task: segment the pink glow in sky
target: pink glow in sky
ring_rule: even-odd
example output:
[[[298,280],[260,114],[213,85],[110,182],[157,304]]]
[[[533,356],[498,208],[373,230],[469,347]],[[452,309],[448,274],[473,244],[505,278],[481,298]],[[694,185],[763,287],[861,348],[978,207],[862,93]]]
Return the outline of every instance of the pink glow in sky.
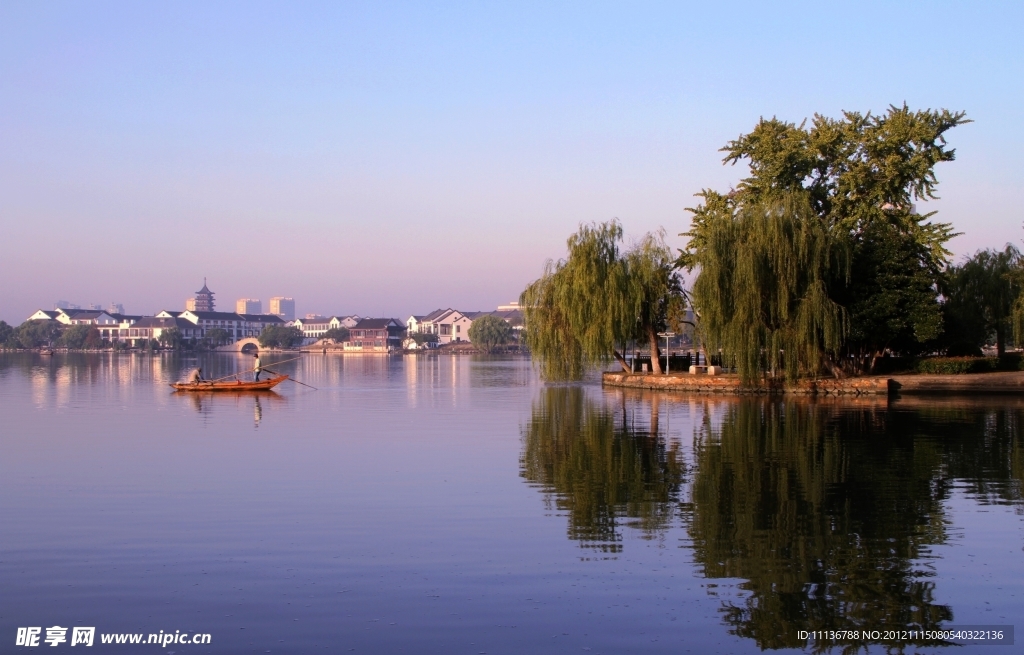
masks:
[[[489,310],[516,297],[581,222],[619,218],[633,237],[663,226],[680,247],[694,193],[705,187],[724,189],[744,175],[743,168],[722,166],[718,148],[768,115],[798,122],[816,112],[836,116],[844,109],[884,111],[889,104],[965,110],[975,122],[948,134],[958,160],[938,167],[941,200],[928,205],[965,234],[951,243],[957,255],[1021,240],[1021,112],[1020,4],[866,4],[623,4],[242,3],[4,3],[0,16],[0,319],[18,324],[31,312],[62,299],[80,304],[120,302],[133,314],[180,308],[207,276],[222,309],[232,309],[237,297],[293,296],[299,312],[405,316],[442,307]]]

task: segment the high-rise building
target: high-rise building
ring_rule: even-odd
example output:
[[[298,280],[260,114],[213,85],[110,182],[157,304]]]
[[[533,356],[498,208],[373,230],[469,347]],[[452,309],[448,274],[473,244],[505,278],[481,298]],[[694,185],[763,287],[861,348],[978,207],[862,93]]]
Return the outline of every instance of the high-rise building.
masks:
[[[236,313],[241,314],[262,314],[262,302],[258,299],[251,299],[246,298],[236,300]]]
[[[186,308],[194,311],[206,311],[210,312],[215,311],[214,297],[214,293],[207,288],[206,278],[204,278],[204,284],[201,290],[197,291],[194,300],[194,308]]]
[[[195,298],[187,298],[185,301],[185,309],[188,311],[196,311],[196,302]]]
[[[107,311],[108,313],[115,314],[125,314],[124,307],[122,303],[111,302]]]
[[[295,303],[293,298],[285,297],[272,297],[269,301],[269,313],[278,316],[287,321],[291,321],[295,319]]]

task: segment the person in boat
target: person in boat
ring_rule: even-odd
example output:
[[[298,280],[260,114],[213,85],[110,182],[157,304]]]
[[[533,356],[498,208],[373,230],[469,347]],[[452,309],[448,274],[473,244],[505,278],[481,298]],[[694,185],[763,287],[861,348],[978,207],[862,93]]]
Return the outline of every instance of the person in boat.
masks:
[[[204,381],[201,375],[202,371],[201,367],[197,367],[190,372],[186,382],[197,385]]]
[[[254,362],[254,381],[257,382],[259,381],[259,377],[261,373],[261,360],[258,352],[254,354],[255,361]]]

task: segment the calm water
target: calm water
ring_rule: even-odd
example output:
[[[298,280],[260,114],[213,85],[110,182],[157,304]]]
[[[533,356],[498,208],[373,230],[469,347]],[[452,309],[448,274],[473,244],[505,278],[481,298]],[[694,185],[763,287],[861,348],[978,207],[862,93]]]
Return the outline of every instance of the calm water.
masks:
[[[279,366],[319,391],[288,383],[276,394],[215,396],[174,394],[166,385],[197,361],[172,357],[0,355],[0,652],[12,652],[18,626],[95,626],[97,653],[656,653],[759,652],[766,648],[813,649],[799,630],[928,628],[968,624],[1014,624],[1024,613],[1023,403],[1013,399],[918,400],[829,402],[711,399],[602,390],[599,385],[543,386],[525,360],[311,356]],[[211,633],[211,645],[99,645],[101,633],[160,632]],[[220,354],[203,360],[204,371],[215,376],[248,367],[250,359]],[[906,646],[906,652],[1011,652],[1024,636],[1015,647]]]

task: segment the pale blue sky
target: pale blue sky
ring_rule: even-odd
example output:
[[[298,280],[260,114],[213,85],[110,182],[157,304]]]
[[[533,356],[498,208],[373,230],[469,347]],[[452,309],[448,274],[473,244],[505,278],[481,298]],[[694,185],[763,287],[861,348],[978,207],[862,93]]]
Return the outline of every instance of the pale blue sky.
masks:
[[[949,133],[958,161],[938,167],[940,200],[929,205],[965,234],[951,243],[958,255],[1022,240],[1022,215],[1015,196],[1022,185],[1022,5],[1018,3],[500,3],[0,2],[0,318],[14,323],[61,298],[82,304],[117,300],[136,313],[180,308],[207,276],[223,310],[239,297],[294,296],[298,312],[407,316],[443,306],[486,310],[513,299],[549,258],[558,258],[577,223],[618,217],[632,236],[663,226],[680,247],[694,193],[705,187],[725,189],[745,174],[741,168],[721,166],[720,147],[768,115],[798,121],[817,112],[837,117],[842,109],[884,111],[889,104],[965,110],[975,122]]]

